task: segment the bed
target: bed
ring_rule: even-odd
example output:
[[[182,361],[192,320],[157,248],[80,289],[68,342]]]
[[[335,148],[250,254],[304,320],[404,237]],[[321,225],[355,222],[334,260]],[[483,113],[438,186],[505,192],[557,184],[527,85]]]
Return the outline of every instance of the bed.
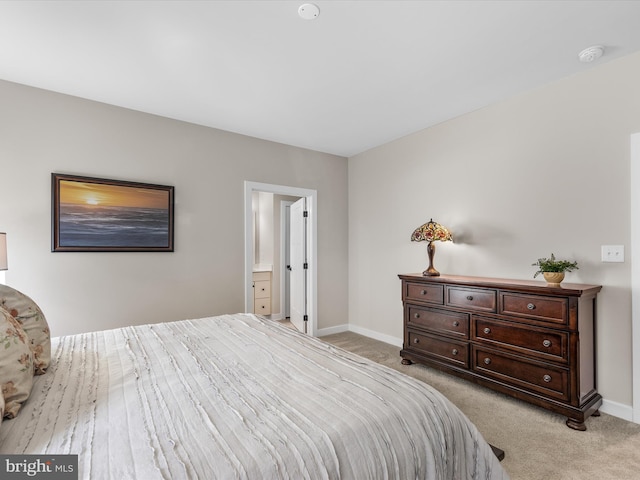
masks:
[[[46,373],[34,376],[31,393],[14,419],[5,419],[0,426],[0,454],[78,454],[80,479],[402,479],[505,479],[509,477],[478,430],[453,404],[428,385],[315,338],[303,335],[274,321],[250,314],[235,314],[51,338],[51,361]]]

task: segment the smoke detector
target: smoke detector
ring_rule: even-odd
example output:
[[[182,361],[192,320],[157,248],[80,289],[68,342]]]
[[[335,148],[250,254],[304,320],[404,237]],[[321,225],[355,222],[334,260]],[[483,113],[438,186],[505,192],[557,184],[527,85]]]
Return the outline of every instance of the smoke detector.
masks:
[[[298,13],[301,18],[308,20],[312,20],[318,17],[320,12],[319,7],[314,4],[307,3],[300,6],[298,10]]]
[[[591,46],[581,51],[578,55],[579,61],[585,63],[589,63],[594,61],[601,57],[604,53],[604,47],[599,45],[595,46]]]

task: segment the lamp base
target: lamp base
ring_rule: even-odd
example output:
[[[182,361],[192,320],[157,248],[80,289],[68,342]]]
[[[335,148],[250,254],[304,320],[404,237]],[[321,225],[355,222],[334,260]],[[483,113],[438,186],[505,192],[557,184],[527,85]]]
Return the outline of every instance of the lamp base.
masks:
[[[435,253],[435,246],[431,240],[427,245],[427,249],[429,261],[429,265],[427,270],[423,271],[423,276],[439,276],[440,274],[433,266],[433,260]]]
[[[425,276],[440,276],[440,273],[432,267],[429,267],[428,269],[422,272],[422,275]]]

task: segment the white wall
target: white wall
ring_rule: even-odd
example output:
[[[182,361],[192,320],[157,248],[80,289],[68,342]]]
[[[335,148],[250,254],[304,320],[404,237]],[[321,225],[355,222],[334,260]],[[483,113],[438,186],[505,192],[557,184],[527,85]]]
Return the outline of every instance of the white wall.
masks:
[[[569,282],[600,284],[605,286],[598,298],[597,362],[598,388],[608,402],[625,406],[632,404],[630,262],[618,264],[600,262],[600,245],[623,244],[630,259],[630,134],[640,131],[640,53],[598,67],[531,92],[402,138],[349,159],[349,320],[353,328],[364,328],[402,339],[402,303],[398,273],[421,272],[427,265],[425,243],[410,243],[410,232],[431,217],[451,229],[456,243],[438,243],[434,266],[442,273],[527,279],[533,278],[535,259],[551,254],[579,261],[580,269],[566,277]]]
[[[347,159],[319,153],[115,107],[6,82],[0,81],[0,174],[0,230],[8,233],[10,271],[6,271],[6,283],[32,296],[44,310],[54,336],[131,325],[244,311],[244,180],[318,190],[318,327],[326,328],[347,323]],[[51,172],[175,185],[175,253],[54,253],[50,252]]]

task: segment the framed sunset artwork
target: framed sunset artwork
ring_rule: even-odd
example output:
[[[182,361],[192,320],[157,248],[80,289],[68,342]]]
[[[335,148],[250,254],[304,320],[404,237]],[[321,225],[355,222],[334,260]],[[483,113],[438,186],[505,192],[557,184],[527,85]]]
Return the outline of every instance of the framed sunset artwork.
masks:
[[[174,224],[174,187],[126,181],[104,179],[52,173],[52,252],[76,252],[99,251],[103,252],[124,251],[153,251],[172,252],[174,248],[173,236]]]

